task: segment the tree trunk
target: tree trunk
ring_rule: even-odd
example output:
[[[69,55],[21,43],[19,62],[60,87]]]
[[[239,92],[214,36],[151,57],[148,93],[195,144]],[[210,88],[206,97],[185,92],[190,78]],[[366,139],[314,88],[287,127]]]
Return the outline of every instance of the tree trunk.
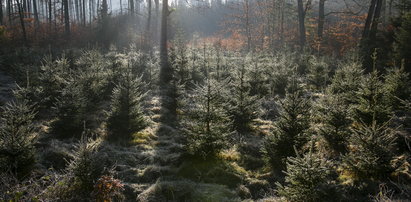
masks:
[[[169,12],[168,7],[168,0],[163,0],[162,14],[161,25],[160,49],[160,61],[161,65],[160,74],[160,82],[166,84],[170,82],[171,80],[171,73],[168,62],[167,38],[167,20]]]
[[[380,22],[380,17],[383,1],[384,0],[377,0],[376,6],[372,23],[370,31],[370,39],[375,42],[377,30],[378,29],[378,25]]]
[[[108,7],[107,0],[102,0],[102,7],[101,11],[102,23],[102,37],[103,45],[107,48],[109,47],[110,41],[109,42],[107,33],[108,25]]]
[[[64,14],[65,28],[65,32],[67,39],[70,35],[70,22],[69,11],[69,7],[68,0],[63,0],[64,8]]]
[[[34,17],[36,29],[38,29],[39,25],[39,18],[37,4],[37,0],[33,0],[33,5]]]
[[[302,0],[298,0],[298,11],[299,29],[299,38],[300,48],[303,49],[305,45],[306,41],[306,37],[305,22],[305,14],[303,2]]]
[[[86,24],[86,5],[85,0],[83,0],[82,4],[82,8],[83,12],[82,10],[83,16],[83,26],[87,25]]]
[[[369,8],[366,20],[364,27],[363,33],[362,36],[362,40],[364,40],[369,37],[370,28],[373,18],[376,4],[377,0],[372,0]]]
[[[156,44],[158,44],[159,32],[158,33],[159,23],[160,14],[159,11],[159,0],[154,0],[155,6],[155,17],[153,29],[154,40],[152,41]]]
[[[0,0],[0,25],[3,25],[3,0]]]
[[[134,8],[135,10],[134,5],[134,0],[129,0],[129,6],[130,4],[129,13],[131,16],[134,16],[134,10],[135,12]]]
[[[11,0],[8,0],[7,5],[8,3],[7,10],[8,14],[9,26],[12,26],[12,11]]]
[[[48,8],[49,14],[48,12],[49,16],[48,20],[49,22],[48,21],[49,26],[49,29],[51,29],[52,17],[52,1],[50,0],[48,0]]]
[[[22,30],[23,40],[24,44],[27,45],[27,39],[25,26],[24,19],[23,10],[22,6],[20,2],[20,0],[16,0],[18,8],[19,16]]]
[[[150,39],[150,34],[151,22],[152,6],[152,0],[148,0],[148,14],[146,28],[146,40],[145,38],[147,46],[148,47],[149,45],[151,40]]]
[[[285,8],[285,0],[283,0],[281,1],[280,10],[281,8],[280,15],[280,42],[282,46],[284,43],[284,16],[285,10],[284,12]]]
[[[319,3],[319,12],[318,23],[318,27],[317,34],[319,39],[321,40],[323,36],[324,25],[325,21],[325,1],[327,0],[320,0]]]

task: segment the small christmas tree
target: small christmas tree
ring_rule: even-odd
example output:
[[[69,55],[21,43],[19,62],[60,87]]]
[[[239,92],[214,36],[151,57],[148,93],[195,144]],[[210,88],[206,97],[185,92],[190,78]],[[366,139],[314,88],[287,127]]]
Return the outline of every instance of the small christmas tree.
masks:
[[[234,129],[241,133],[241,132],[245,132],[250,130],[253,119],[257,118],[258,114],[258,109],[259,105],[258,98],[250,95],[250,89],[251,87],[249,83],[246,78],[247,73],[247,69],[243,65],[233,73],[233,80],[230,84],[230,90],[228,98],[229,103],[228,108],[228,112],[233,121]]]
[[[338,94],[342,98],[344,103],[347,105],[355,103],[356,97],[355,93],[360,87],[361,78],[363,77],[363,72],[360,61],[353,59],[349,59],[347,62],[341,63],[334,76],[331,81],[331,84],[327,87],[327,92],[331,94]]]
[[[339,95],[334,95],[326,94],[324,97],[320,98],[315,108],[315,116],[317,124],[315,126],[315,130],[319,136],[320,140],[319,149],[324,156],[334,158],[339,157],[340,154],[345,154],[347,150],[347,140],[350,134],[349,127],[352,122],[349,116],[349,111],[347,107],[342,103],[342,99]]]
[[[362,124],[353,129],[350,141],[350,150],[344,158],[343,167],[356,177],[362,179],[371,179],[369,178],[378,179],[388,176],[391,171],[393,171],[390,163],[392,159],[395,148],[396,133],[395,130],[389,128],[387,123],[380,125],[374,120],[371,125]]]
[[[380,80],[377,70],[375,70],[361,80],[361,84],[359,89],[356,94],[357,94],[356,104],[352,107],[352,112],[354,120],[359,123],[363,123],[369,125],[373,124],[373,120],[379,125],[388,121],[391,117],[391,106],[387,105],[385,101],[386,92],[384,92],[383,84]]]
[[[87,100],[82,93],[77,83],[73,80],[72,80],[62,89],[61,94],[56,100],[54,104],[54,108],[56,112],[57,120],[52,124],[52,128],[55,133],[59,136],[64,138],[67,137],[80,137],[81,133],[84,128],[85,123],[86,125],[88,111],[86,110]]]
[[[264,152],[275,171],[280,171],[284,169],[286,160],[287,157],[296,155],[293,149],[293,145],[299,150],[308,140],[306,133],[309,127],[310,107],[309,101],[304,96],[302,91],[296,81],[296,78],[293,78],[291,84],[288,89],[288,92],[284,100],[281,104],[282,108],[279,119],[275,122],[275,128],[272,135],[267,136],[267,138],[264,143]]]
[[[107,126],[110,132],[109,139],[116,140],[122,139],[127,140],[131,137],[131,134],[145,128],[147,124],[145,120],[144,115],[142,111],[142,104],[145,93],[143,94],[144,84],[139,77],[135,77],[131,72],[126,70],[123,74],[122,78],[113,91],[111,105],[111,110],[107,122]]]
[[[399,110],[403,109],[403,105],[402,100],[409,100],[411,97],[411,82],[409,78],[409,73],[405,72],[404,67],[400,68],[395,68],[389,69],[387,73],[384,78],[385,80],[384,85],[384,89],[383,89],[386,94],[386,103],[390,106],[395,110]]]
[[[215,155],[227,146],[228,136],[230,132],[231,125],[230,120],[223,107],[224,101],[222,94],[226,93],[224,87],[227,85],[212,79],[207,79],[204,85],[197,85],[193,92],[193,94],[186,98],[186,103],[190,103],[185,110],[182,119],[183,130],[187,141],[187,149],[189,153],[196,156],[200,156],[204,158],[211,157]]]
[[[33,106],[28,104],[26,100],[19,101],[8,103],[0,109],[0,169],[4,172],[10,172],[10,171],[18,177],[26,176],[27,173],[30,172],[31,168],[34,164],[35,160],[35,154],[34,147],[36,127],[33,123],[35,112]]]
[[[307,76],[308,84],[315,90],[323,90],[323,89],[327,84],[329,80],[329,74],[330,70],[328,65],[324,60],[324,58],[317,58],[313,56],[309,59],[308,64],[308,71]]]
[[[285,185],[277,184],[277,192],[279,196],[284,197],[288,201],[303,202],[307,201],[311,202],[322,201],[328,201],[332,200],[337,196],[336,187],[332,182],[331,177],[332,170],[328,162],[315,155],[311,152],[303,156],[297,155],[297,157],[289,157],[287,160],[287,168],[285,180]]]

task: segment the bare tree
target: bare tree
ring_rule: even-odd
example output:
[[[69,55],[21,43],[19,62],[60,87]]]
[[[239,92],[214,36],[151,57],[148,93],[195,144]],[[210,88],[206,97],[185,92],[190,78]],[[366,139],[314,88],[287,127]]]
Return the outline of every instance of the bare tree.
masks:
[[[23,40],[24,44],[27,45],[27,38],[25,25],[24,21],[24,17],[23,10],[20,0],[16,0],[16,1],[18,8],[19,17],[22,30]]]
[[[3,0],[0,0],[0,25],[3,25]]]
[[[65,29],[66,38],[67,37],[71,36],[70,35],[70,24],[69,9],[69,5],[68,0],[63,0],[64,12]]]
[[[306,41],[306,36],[305,19],[306,13],[309,8],[310,8],[311,4],[311,0],[307,0],[304,7],[304,3],[303,0],[299,0],[297,1],[298,5],[298,13],[299,31],[299,41],[301,49],[302,49],[305,47]]]
[[[165,84],[169,83],[171,80],[171,73],[170,68],[168,63],[168,59],[167,38],[167,19],[169,14],[168,5],[168,0],[163,0],[162,12],[161,25],[160,49],[160,61],[161,65],[160,74],[160,82],[161,82]]]

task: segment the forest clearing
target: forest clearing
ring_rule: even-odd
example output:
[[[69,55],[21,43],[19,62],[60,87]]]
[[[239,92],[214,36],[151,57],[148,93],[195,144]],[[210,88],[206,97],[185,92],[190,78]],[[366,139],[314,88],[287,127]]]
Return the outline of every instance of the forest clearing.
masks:
[[[0,201],[151,201],[155,202],[170,201],[216,202],[223,201],[313,201],[411,201],[411,0],[141,0],[0,0]]]

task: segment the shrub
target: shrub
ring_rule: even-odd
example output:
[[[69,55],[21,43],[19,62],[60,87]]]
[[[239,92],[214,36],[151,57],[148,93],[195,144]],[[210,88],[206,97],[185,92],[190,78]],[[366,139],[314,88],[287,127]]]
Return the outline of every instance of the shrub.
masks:
[[[35,160],[35,152],[34,147],[36,127],[33,123],[33,120],[35,116],[34,106],[28,104],[26,100],[20,101],[8,103],[1,108],[0,121],[0,167],[3,172],[11,171],[15,175],[20,178],[25,176],[30,172]]]
[[[94,187],[93,195],[96,201],[112,201],[114,198],[114,201],[120,201],[124,200],[124,197],[121,192],[124,188],[123,189],[123,185],[120,180],[116,179],[111,175],[102,175],[97,181]]]

